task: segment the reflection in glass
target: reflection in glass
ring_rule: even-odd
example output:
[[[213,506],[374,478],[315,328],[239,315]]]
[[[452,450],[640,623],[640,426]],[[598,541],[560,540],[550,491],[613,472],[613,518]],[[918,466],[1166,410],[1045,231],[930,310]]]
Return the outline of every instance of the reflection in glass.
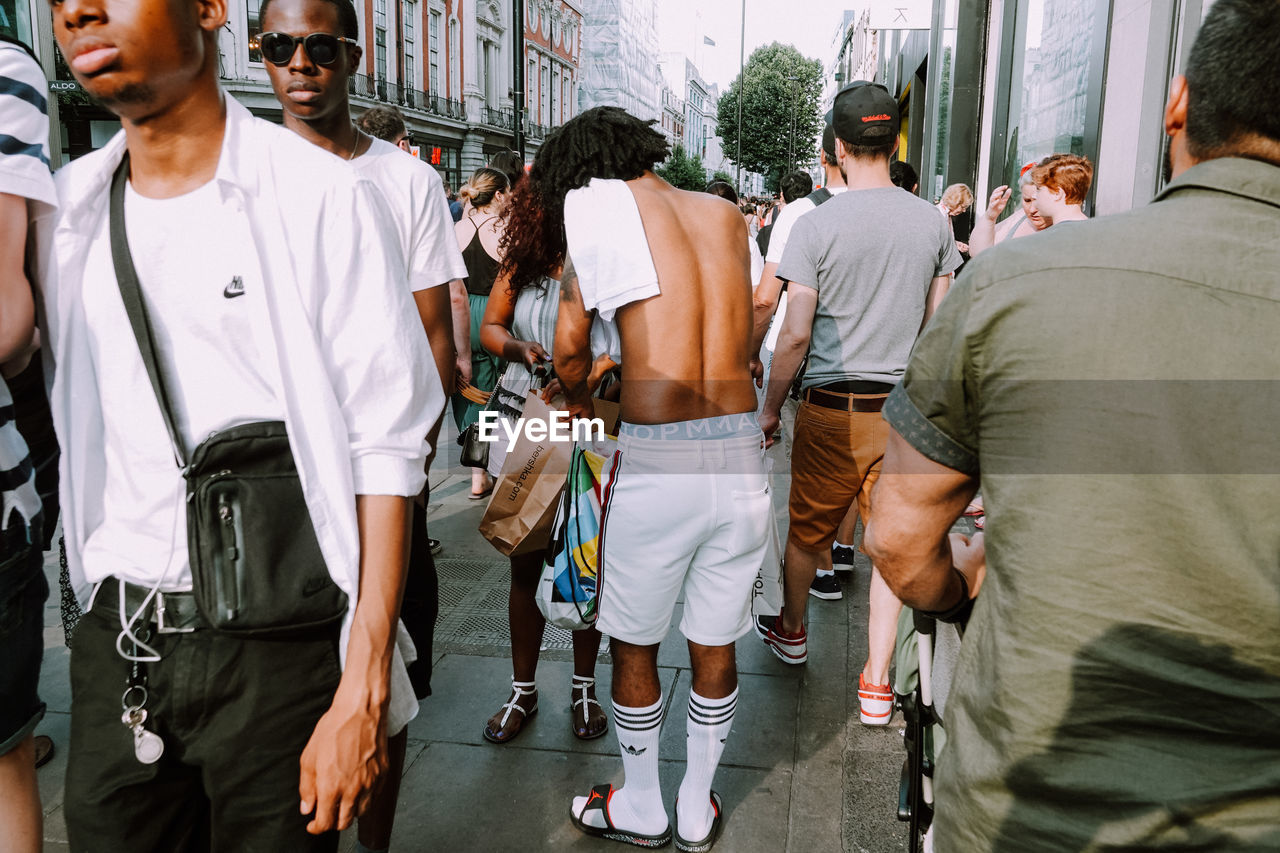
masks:
[[[1019,7],[1018,27],[1024,40],[1022,69],[1015,69],[1012,81],[1007,151],[1003,172],[1005,183],[1016,188],[1021,168],[1052,153],[1085,154],[1084,141],[1095,15],[1099,0],[1023,0]],[[1009,216],[1016,207],[1011,204],[1004,215]]]
[[[260,49],[259,38],[262,32],[260,20],[260,0],[247,0],[246,7],[246,18],[248,38],[248,58],[250,63],[262,63],[263,59]]]
[[[941,61],[933,64],[928,88],[937,95],[932,98],[932,111],[929,117],[933,131],[926,133],[925,140],[931,140],[932,149],[924,152],[920,180],[920,195],[931,200],[940,197],[947,182],[947,173],[950,144],[950,130],[958,6],[958,0],[942,0],[941,16],[944,23],[943,27],[934,30],[930,57],[941,57]],[[959,176],[956,180],[969,182],[969,176]],[[935,16],[938,10],[935,4]]]

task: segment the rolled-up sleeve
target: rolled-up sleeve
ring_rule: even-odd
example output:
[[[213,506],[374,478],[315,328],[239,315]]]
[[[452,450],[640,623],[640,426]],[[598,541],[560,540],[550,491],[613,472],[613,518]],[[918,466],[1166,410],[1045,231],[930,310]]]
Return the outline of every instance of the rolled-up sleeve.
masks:
[[[344,216],[328,215],[325,230],[325,288],[320,310],[321,353],[347,427],[355,494],[416,496],[425,484],[425,461],[428,449],[425,437],[443,409],[445,400],[441,384],[420,319],[406,285],[406,264],[389,208],[372,183],[361,179],[343,205]]]

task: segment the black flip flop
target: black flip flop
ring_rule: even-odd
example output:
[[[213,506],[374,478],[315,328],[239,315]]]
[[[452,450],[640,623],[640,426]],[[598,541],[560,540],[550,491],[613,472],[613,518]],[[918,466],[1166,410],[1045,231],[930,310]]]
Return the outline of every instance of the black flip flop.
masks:
[[[50,737],[46,735],[38,735],[34,738],[35,756],[35,767],[38,768],[42,767],[50,761],[54,755],[55,749],[54,743]]]
[[[574,813],[571,806],[570,816],[574,826],[585,834],[625,843],[644,848],[660,848],[670,843],[672,839],[672,832],[669,826],[661,835],[645,835],[614,827],[608,811],[608,804],[614,790],[612,784],[603,784],[593,787],[581,815]],[[606,827],[602,828],[588,825],[581,819],[588,809],[599,809],[606,823]]]
[[[720,795],[713,790],[710,796],[714,813],[713,824],[706,837],[699,841],[693,842],[687,841],[680,835],[678,825],[678,809],[676,813],[676,826],[674,837],[676,848],[684,853],[708,853],[714,845],[721,828],[723,815],[722,802]]]

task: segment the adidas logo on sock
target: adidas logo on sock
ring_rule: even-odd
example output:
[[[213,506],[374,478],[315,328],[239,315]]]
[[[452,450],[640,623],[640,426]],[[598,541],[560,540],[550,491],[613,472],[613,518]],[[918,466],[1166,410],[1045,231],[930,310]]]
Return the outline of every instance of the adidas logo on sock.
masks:
[[[623,744],[622,747],[628,754],[638,756],[647,751],[647,747],[637,749],[631,746]]]

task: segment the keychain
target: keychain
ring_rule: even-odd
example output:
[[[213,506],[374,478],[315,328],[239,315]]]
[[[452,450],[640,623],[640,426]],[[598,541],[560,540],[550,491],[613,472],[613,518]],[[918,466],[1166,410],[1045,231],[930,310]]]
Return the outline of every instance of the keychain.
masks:
[[[164,751],[164,743],[160,736],[145,729],[144,724],[148,716],[145,706],[149,697],[145,676],[141,671],[137,660],[138,648],[135,642],[133,668],[125,691],[122,695],[122,723],[131,730],[134,742],[135,756],[140,763],[147,765],[153,764],[160,759]],[[130,697],[137,692],[137,702],[131,702]]]

